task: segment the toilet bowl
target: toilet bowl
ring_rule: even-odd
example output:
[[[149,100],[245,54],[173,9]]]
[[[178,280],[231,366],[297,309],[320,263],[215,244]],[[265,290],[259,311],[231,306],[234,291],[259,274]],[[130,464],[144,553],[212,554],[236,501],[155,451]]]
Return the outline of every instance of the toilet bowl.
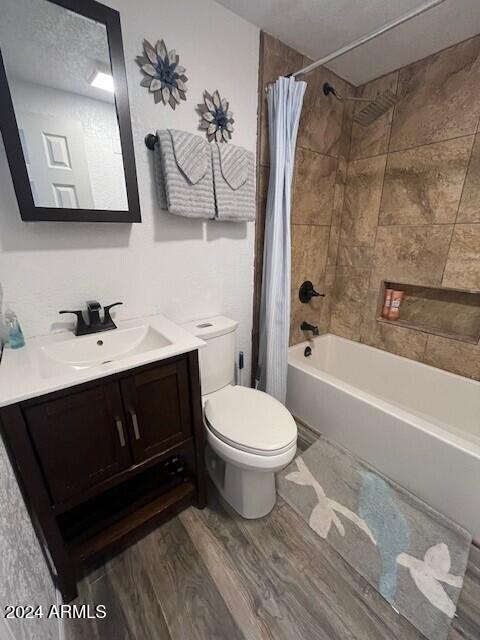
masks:
[[[207,436],[206,462],[209,475],[222,496],[241,516],[251,519],[263,517],[273,509],[276,499],[275,474],[289,464],[295,455],[297,440],[297,427],[291,415],[280,402],[260,391],[238,386],[229,386],[204,398],[204,420]]]
[[[206,463],[209,475],[221,495],[241,516],[251,519],[263,517],[273,509],[276,501],[275,473],[287,466],[295,456],[297,439],[297,426],[290,412],[276,399],[261,391],[233,384],[235,376],[235,338],[236,322],[222,316],[184,324],[184,328],[205,340],[207,346],[199,351],[199,359],[204,421],[206,433]]]

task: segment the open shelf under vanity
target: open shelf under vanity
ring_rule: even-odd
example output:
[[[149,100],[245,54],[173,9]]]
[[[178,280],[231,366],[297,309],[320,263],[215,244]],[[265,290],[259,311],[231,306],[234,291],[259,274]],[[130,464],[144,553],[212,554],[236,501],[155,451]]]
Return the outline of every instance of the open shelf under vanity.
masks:
[[[448,288],[425,285],[401,283],[387,280],[382,282],[380,292],[377,309],[377,322],[402,327],[467,343],[476,344],[480,342],[480,291],[474,290]],[[393,321],[381,316],[385,294],[387,288],[404,291],[404,296],[400,308],[400,317]]]
[[[136,531],[144,531],[184,507],[186,502],[194,497],[195,491],[194,479],[189,476],[189,471],[192,467],[191,447],[186,444],[175,449],[175,454],[119,484],[112,487],[108,490],[57,515],[57,522],[70,556],[75,565],[80,565],[87,561],[94,560],[103,553],[114,550]],[[176,468],[169,478],[169,470],[171,466]]]

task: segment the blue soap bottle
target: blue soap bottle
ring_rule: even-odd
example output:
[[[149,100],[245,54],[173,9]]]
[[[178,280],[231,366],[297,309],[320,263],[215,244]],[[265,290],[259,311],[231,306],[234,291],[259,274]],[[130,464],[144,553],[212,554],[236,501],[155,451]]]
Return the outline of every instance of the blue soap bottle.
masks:
[[[7,343],[10,348],[15,349],[22,348],[25,344],[25,340],[17,317],[14,311],[9,308],[4,313],[7,338]]]

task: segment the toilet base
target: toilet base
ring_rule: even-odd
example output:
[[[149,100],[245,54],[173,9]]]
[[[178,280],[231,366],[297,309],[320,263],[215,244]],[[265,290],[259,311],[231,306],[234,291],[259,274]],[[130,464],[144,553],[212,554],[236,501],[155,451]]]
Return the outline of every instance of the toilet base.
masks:
[[[255,519],[263,517],[271,512],[276,502],[275,472],[271,471],[256,471],[241,468],[223,460],[207,444],[206,453],[206,463],[209,475],[214,484],[222,496],[244,519]]]

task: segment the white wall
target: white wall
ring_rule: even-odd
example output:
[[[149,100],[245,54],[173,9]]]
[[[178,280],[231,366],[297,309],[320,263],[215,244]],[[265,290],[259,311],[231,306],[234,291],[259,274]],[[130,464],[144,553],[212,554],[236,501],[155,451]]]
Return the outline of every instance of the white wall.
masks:
[[[249,380],[253,286],[254,224],[208,223],[172,217],[158,209],[152,178],[152,157],[142,141],[146,133],[162,127],[172,127],[196,132],[198,117],[194,109],[204,90],[218,90],[230,100],[235,118],[234,142],[255,152],[256,135],[257,85],[259,30],[210,0],[109,0],[109,4],[120,11],[121,15],[143,224],[135,225],[21,222],[3,148],[0,144],[0,281],[4,286],[6,297],[14,303],[27,336],[46,333],[56,327],[58,309],[80,307],[86,299],[96,298],[105,303],[122,300],[125,304],[118,317],[128,318],[161,311],[174,320],[183,321],[222,313],[240,321],[239,346],[246,354],[245,380]],[[161,105],[155,105],[147,90],[139,86],[141,75],[134,60],[141,52],[142,38],[152,41],[164,37],[169,48],[176,48],[188,76],[188,100],[174,111]],[[13,567],[9,562],[0,563],[0,583],[8,584],[5,579],[12,571],[26,577],[26,583],[10,594],[13,602],[24,604],[53,599],[45,566],[39,561],[38,547],[33,554],[18,555]],[[3,516],[0,520],[0,542],[4,559],[10,558],[13,549],[35,549],[33,533],[18,492],[13,501],[2,500]],[[46,623],[25,624],[23,638],[54,638]],[[0,447],[0,485],[14,481],[4,451]],[[10,523],[16,523],[14,540],[10,534]],[[28,581],[29,569],[35,572]]]
[[[240,322],[238,347],[246,353],[245,380],[249,380],[253,286],[254,224],[193,221],[171,216],[159,209],[152,180],[152,156],[143,143],[144,134],[168,126],[197,133],[198,117],[194,107],[201,101],[203,90],[218,90],[230,100],[235,119],[234,143],[255,151],[259,30],[210,0],[138,0],[108,0],[108,4],[120,11],[127,71],[136,161],[143,223],[138,225],[59,223],[21,223],[4,150],[0,150],[0,281],[4,285],[6,299],[13,302],[27,336],[43,334],[60,327],[58,309],[79,307],[92,297],[104,303],[121,300],[125,303],[117,315],[120,319],[160,312],[179,322],[221,313],[236,319]],[[153,41],[164,38],[168,47],[177,49],[189,79],[187,101],[175,109],[154,104],[153,96],[140,85],[141,75],[134,58],[141,53],[143,38]]]

